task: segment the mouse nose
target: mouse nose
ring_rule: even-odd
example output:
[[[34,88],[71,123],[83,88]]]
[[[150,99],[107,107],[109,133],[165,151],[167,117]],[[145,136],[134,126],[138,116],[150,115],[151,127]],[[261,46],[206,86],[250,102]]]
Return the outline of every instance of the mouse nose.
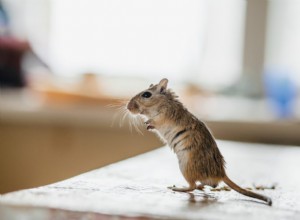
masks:
[[[130,110],[132,109],[132,101],[129,101],[127,104],[127,109]]]
[[[133,111],[139,108],[138,107],[138,106],[136,102],[132,100],[127,104],[127,109],[132,112]]]

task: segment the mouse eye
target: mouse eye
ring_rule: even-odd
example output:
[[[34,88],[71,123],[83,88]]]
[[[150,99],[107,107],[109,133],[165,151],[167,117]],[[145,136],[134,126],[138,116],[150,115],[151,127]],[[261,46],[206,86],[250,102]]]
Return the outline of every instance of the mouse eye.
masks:
[[[142,95],[142,97],[147,98],[149,98],[153,95],[149,92],[144,92]]]

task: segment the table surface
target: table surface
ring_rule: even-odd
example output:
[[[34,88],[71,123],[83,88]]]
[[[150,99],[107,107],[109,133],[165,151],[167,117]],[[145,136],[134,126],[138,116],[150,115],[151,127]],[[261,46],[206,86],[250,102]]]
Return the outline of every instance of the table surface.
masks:
[[[170,191],[167,186],[175,185],[182,186],[187,184],[181,175],[178,166],[176,156],[166,147],[98,169],[83,174],[64,181],[49,185],[6,194],[0,196],[0,219],[132,219],[256,219],[300,219],[300,176],[298,170],[300,166],[300,148],[296,147],[241,143],[237,142],[218,141],[219,147],[227,162],[227,173],[233,180],[243,187],[264,186],[271,186],[276,185],[275,189],[256,190],[258,192],[273,198],[273,207],[268,206],[256,200],[239,194],[233,191],[212,191],[208,187],[203,191],[196,190],[192,193],[182,193]]]

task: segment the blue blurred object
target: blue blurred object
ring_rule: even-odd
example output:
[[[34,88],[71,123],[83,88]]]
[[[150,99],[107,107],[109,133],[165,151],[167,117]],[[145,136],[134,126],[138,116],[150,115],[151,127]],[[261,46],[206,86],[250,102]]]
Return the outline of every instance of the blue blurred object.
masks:
[[[278,68],[276,69],[270,69],[265,72],[264,77],[264,82],[266,94],[268,98],[272,105],[273,109],[279,118],[291,118],[294,114],[293,109],[294,111],[294,103],[297,95],[296,86],[292,79],[290,71]]]
[[[2,5],[0,1],[0,35],[6,35],[8,31],[9,20],[7,14]]]

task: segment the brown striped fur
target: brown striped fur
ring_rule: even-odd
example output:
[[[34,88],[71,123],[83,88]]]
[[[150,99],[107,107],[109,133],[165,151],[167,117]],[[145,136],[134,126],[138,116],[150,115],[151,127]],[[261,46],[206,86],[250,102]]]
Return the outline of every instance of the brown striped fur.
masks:
[[[151,85],[147,90],[143,91],[132,98],[127,105],[128,110],[133,114],[138,114],[143,116],[146,120],[147,129],[155,132],[159,135],[161,139],[165,141],[176,154],[178,159],[181,172],[189,184],[189,187],[185,188],[170,187],[172,190],[184,192],[196,189],[201,189],[206,185],[216,187],[220,181],[224,181],[228,185],[236,191],[248,196],[265,201],[270,205],[272,204],[271,198],[243,189],[231,181],[227,176],[225,170],[225,162],[223,157],[217,146],[214,138],[205,124],[188,111],[178,99],[176,95],[167,87],[168,79],[163,79],[156,85]],[[197,186],[198,182],[202,183]],[[149,92],[151,95],[149,98]]]

